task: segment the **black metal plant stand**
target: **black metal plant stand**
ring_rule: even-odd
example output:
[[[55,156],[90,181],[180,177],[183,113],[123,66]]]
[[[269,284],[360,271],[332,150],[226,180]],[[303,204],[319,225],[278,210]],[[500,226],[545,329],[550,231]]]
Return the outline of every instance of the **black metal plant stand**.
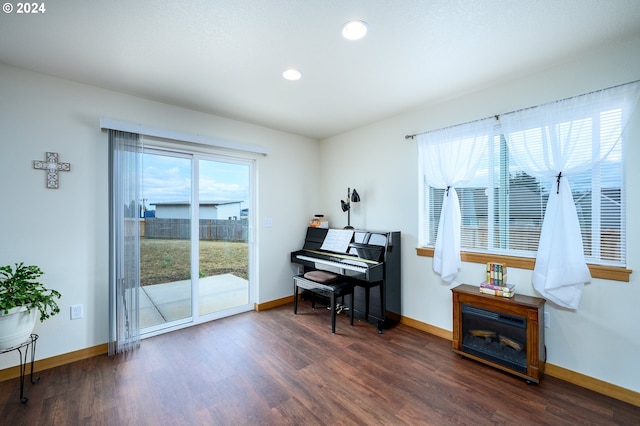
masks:
[[[29,352],[29,348],[31,348],[30,376],[30,380],[33,385],[40,380],[39,376],[34,379],[33,375],[33,371],[35,356],[36,342],[39,336],[36,334],[31,334],[26,341],[18,345],[5,349],[0,350],[0,354],[6,353],[14,351],[18,351],[20,358],[20,402],[25,403],[29,400],[24,395],[24,381],[26,373],[27,363]]]

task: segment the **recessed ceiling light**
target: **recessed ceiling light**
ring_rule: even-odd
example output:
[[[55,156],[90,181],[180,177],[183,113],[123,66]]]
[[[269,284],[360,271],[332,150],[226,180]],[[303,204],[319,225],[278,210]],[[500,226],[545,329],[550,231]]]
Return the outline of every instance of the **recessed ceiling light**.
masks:
[[[366,35],[367,31],[367,25],[364,21],[356,20],[352,20],[346,23],[345,23],[342,30],[342,34],[346,39],[351,40],[358,40],[362,38]]]
[[[301,72],[296,69],[291,68],[286,70],[282,73],[283,77],[288,80],[293,81],[299,80],[301,77]]]

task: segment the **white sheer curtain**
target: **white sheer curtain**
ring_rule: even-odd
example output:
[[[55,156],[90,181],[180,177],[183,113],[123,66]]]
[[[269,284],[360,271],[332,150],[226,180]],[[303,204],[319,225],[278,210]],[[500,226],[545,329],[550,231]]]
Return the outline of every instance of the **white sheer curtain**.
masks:
[[[139,263],[139,219],[141,186],[142,142],[139,135],[109,129],[110,217],[110,228],[109,319],[109,356],[131,350],[139,346],[139,294],[140,290]]]
[[[503,133],[508,143],[509,153],[522,169],[531,176],[542,179],[553,179],[554,185],[550,192],[542,227],[533,278],[534,288],[546,298],[563,307],[577,309],[582,295],[584,284],[589,282],[591,278],[585,259],[580,226],[570,185],[567,178],[591,169],[607,157],[619,140],[638,98],[639,83],[636,82],[502,115],[500,119]],[[617,111],[622,115],[622,125],[607,126],[606,116]]]
[[[427,183],[432,187],[445,190],[440,217],[433,260],[433,270],[440,275],[443,281],[450,283],[455,279],[461,265],[460,250],[460,235],[461,215],[459,201],[455,187],[471,180],[474,176],[481,158],[487,153],[487,147],[496,121],[493,117],[468,123],[417,135],[418,150],[421,168]]]

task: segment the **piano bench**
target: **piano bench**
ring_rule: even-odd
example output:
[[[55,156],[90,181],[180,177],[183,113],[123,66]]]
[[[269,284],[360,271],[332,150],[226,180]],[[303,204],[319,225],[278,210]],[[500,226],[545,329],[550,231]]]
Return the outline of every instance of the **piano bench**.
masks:
[[[335,334],[336,320],[336,298],[347,295],[351,295],[349,308],[350,314],[350,323],[353,327],[354,319],[354,299],[353,295],[354,289],[354,284],[349,280],[344,278],[343,276],[323,271],[311,271],[302,276],[294,276],[294,314],[297,314],[298,294],[298,289],[302,288],[314,293],[323,295],[329,297],[331,306],[332,333]]]

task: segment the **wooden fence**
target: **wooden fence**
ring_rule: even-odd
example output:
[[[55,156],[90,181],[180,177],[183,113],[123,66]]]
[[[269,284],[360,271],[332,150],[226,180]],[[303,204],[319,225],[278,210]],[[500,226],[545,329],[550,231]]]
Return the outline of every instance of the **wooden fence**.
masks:
[[[199,236],[200,240],[232,241],[240,242],[244,242],[248,241],[248,219],[229,220],[201,219],[199,226]],[[191,235],[191,221],[187,219],[151,218],[146,218],[141,221],[141,236],[148,238],[171,239],[189,239]]]

